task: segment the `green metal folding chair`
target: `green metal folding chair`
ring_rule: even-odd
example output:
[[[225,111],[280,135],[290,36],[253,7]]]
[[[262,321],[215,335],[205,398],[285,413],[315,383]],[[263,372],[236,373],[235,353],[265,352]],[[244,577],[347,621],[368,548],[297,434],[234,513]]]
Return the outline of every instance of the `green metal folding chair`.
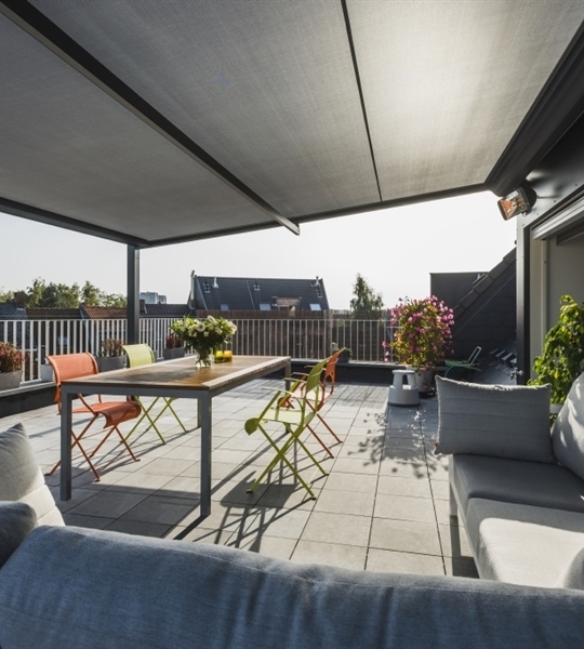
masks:
[[[315,404],[319,404],[319,392],[322,388],[321,383],[321,373],[326,364],[327,358],[314,366],[302,381],[305,389],[292,392],[284,389],[277,390],[275,395],[257,417],[247,420],[245,424],[245,430],[250,435],[259,429],[267,440],[270,445],[276,452],[275,456],[262,473],[247,491],[253,492],[269,472],[280,462],[284,462],[307,491],[311,498],[316,499],[315,494],[296,468],[286,457],[286,453],[296,445],[302,448],[306,454],[322,475],[328,475],[301,439],[302,432],[309,429],[310,424],[317,415],[318,410]],[[287,433],[283,445],[279,446],[266,429],[266,424],[271,423],[283,425]]]
[[[145,418],[150,422],[144,433],[153,428],[159,437],[162,443],[166,443],[165,439],[157,427],[156,423],[167,409],[172,413],[184,432],[187,432],[187,430],[175,411],[172,406],[173,398],[160,397],[156,397],[149,406],[145,405],[137,395],[134,399],[142,406],[143,411],[141,416],[125,438],[127,440],[138,428]],[[156,360],[153,352],[149,345],[145,344],[123,345],[124,351],[128,358],[128,364],[130,368],[138,367],[155,363]],[[153,412],[159,400],[161,400],[165,403],[156,416],[153,416]]]
[[[459,369],[465,371],[471,370],[480,372],[482,370],[477,365],[477,361],[483,347],[477,346],[473,351],[467,360],[445,360],[446,371],[444,376],[448,378],[449,373],[453,370]]]

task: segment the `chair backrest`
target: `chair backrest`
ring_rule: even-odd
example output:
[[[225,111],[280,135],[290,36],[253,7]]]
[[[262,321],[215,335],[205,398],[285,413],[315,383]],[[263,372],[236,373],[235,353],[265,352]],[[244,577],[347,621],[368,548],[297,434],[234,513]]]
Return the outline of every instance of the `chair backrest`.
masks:
[[[482,350],[482,347],[478,346],[473,350],[467,361],[468,364],[472,365],[477,359]]]
[[[303,399],[305,403],[307,399],[314,404],[319,404],[322,400],[322,390],[321,375],[324,368],[328,361],[328,359],[324,359],[315,365],[310,371],[306,377],[303,393]]]
[[[60,411],[61,399],[61,383],[66,380],[99,374],[98,364],[92,354],[85,352],[86,353],[67,354],[63,355],[47,356],[47,360],[53,368],[56,386],[56,390],[54,402],[58,404]]]
[[[91,353],[81,353],[49,356],[45,357],[52,367],[54,372],[56,385],[59,386],[65,380],[97,374],[99,370],[95,359]]]
[[[336,366],[338,360],[345,348],[341,348],[331,355],[328,359],[322,373],[321,384],[323,390],[322,399],[324,401],[334,392],[334,388],[336,381]],[[328,387],[328,394],[327,391],[327,385]]]
[[[132,344],[130,345],[123,345],[122,347],[128,358],[128,363],[129,367],[138,367],[151,364],[156,360],[152,349],[146,344]]]

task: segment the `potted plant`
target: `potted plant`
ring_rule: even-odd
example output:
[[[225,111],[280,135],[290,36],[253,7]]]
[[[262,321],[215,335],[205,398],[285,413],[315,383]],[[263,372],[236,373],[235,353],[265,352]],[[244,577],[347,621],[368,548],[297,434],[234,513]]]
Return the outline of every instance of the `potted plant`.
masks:
[[[169,360],[177,358],[184,357],[185,353],[185,348],[182,340],[177,334],[171,333],[166,338],[165,343],[165,347],[163,350],[163,357],[165,360]]]
[[[341,353],[338,359],[337,363],[341,363],[344,364],[349,363],[351,358],[352,358],[352,350],[349,348],[344,348]]]
[[[450,348],[452,337],[451,328],[454,323],[453,311],[443,301],[439,301],[434,295],[423,299],[399,299],[398,305],[391,310],[391,323],[395,331],[394,338],[390,346],[399,362],[411,367],[417,371],[420,393],[429,392],[432,386],[434,371],[444,358],[446,351]],[[384,348],[387,355],[387,343]]]
[[[23,365],[26,359],[25,355],[17,348],[13,344],[5,342],[0,342],[0,391],[18,388],[22,379],[22,373]]]
[[[126,357],[123,351],[121,339],[107,338],[102,341],[101,346],[101,355],[96,358],[99,370],[101,372],[123,369],[126,365]]]
[[[234,323],[223,318],[216,318],[209,316],[204,319],[198,319],[187,317],[173,323],[170,328],[184,343],[185,349],[197,352],[199,366],[210,366],[215,349],[229,341],[238,329]]]
[[[560,312],[557,323],[548,331],[544,338],[542,355],[535,358],[533,364],[533,368],[536,378],[528,380],[528,384],[533,385],[551,384],[551,398],[552,412],[557,411],[564,402],[574,381],[584,370],[584,304],[579,304],[569,295],[563,295],[560,299]]]

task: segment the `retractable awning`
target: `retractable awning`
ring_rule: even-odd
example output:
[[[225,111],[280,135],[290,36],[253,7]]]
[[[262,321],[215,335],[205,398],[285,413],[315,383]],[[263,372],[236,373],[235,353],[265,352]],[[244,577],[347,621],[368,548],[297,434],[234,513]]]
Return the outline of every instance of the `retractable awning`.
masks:
[[[295,231],[302,222],[486,189],[501,195],[513,190],[584,108],[582,79],[584,3],[567,0],[487,0],[443,2],[439,0],[172,0],[0,0],[0,211],[97,235],[141,248],[282,225]]]

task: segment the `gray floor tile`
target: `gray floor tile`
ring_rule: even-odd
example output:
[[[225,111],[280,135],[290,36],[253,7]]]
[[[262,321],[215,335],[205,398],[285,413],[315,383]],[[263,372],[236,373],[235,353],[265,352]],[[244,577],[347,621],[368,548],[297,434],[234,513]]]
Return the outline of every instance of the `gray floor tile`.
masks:
[[[372,523],[371,538],[370,544],[372,548],[436,555],[441,557],[441,549],[436,524],[426,522],[381,518],[374,518]]]
[[[367,562],[367,570],[371,571],[405,573],[427,575],[444,575],[445,571],[442,557],[432,555],[401,552],[371,548],[368,555]]]
[[[405,478],[385,475],[380,475],[378,479],[377,494],[388,494],[400,496],[405,496],[431,499],[430,481],[425,477],[409,477]]]
[[[291,558],[293,562],[300,563],[313,563],[330,565],[347,569],[360,570],[364,570],[367,549],[365,546],[349,545],[343,545],[335,543],[329,543],[304,540],[300,540],[297,545]]]
[[[355,473],[338,473],[334,470],[326,480],[324,487],[328,490],[337,490],[358,492],[371,493],[375,493],[378,479],[377,475],[367,475]]]
[[[149,523],[157,523],[167,525],[178,525],[184,518],[188,514],[198,507],[198,500],[189,500],[182,498],[174,498],[166,496],[160,496],[155,494],[145,498],[138,504],[134,507],[126,512],[121,518],[125,520],[143,521]]]
[[[95,516],[115,518],[120,517],[144,500],[149,495],[142,493],[137,493],[133,491],[115,491],[107,489],[98,492],[92,497],[85,500],[68,511],[73,514],[79,514],[87,516]]]
[[[375,502],[374,516],[378,518],[385,518],[421,521],[430,523],[434,523],[436,519],[432,500],[428,499],[405,496],[390,494],[377,494]]]
[[[368,546],[371,523],[371,518],[367,516],[361,516],[320,512],[313,512],[301,536],[301,540],[338,543],[347,545]]]
[[[225,544],[227,546],[255,552],[262,555],[289,560],[297,543],[296,539],[292,539],[267,535],[267,534],[255,534],[250,533],[241,535],[236,531]]]
[[[349,514],[361,516],[372,516],[374,504],[374,493],[370,492],[354,491],[345,491],[329,489],[326,486],[320,493],[314,508],[314,512],[323,512],[343,514]]]
[[[166,524],[153,523],[144,521],[136,521],[124,519],[117,519],[108,525],[105,529],[113,531],[159,538],[164,538],[173,526]]]

